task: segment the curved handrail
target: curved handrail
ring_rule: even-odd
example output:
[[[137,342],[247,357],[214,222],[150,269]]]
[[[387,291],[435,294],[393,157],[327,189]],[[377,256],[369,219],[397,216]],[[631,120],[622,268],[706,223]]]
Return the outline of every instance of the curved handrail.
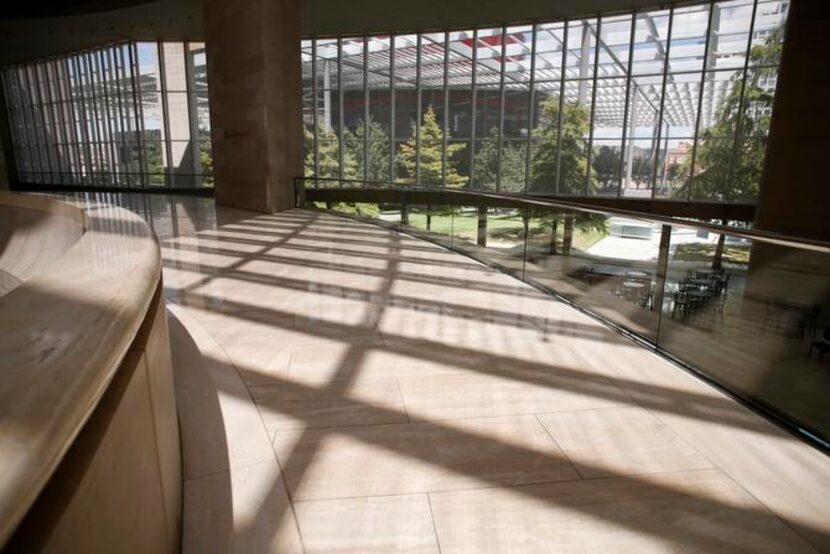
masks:
[[[395,192],[420,191],[441,194],[446,194],[513,202],[529,206],[564,209],[588,213],[619,216],[659,224],[663,224],[733,236],[784,246],[830,254],[830,242],[804,238],[795,238],[789,235],[760,230],[746,229],[693,221],[617,208],[593,206],[575,201],[552,200],[524,194],[510,194],[449,188],[439,188],[416,185],[395,183],[384,181],[365,181],[344,179],[309,177],[295,177],[295,187],[306,181],[317,182],[355,183],[363,186],[357,187],[320,190],[387,190]]]
[[[0,407],[0,546],[7,540],[41,491],[104,394],[135,338],[150,306],[161,275],[160,250],[150,229],[141,218],[129,211],[111,206],[60,202],[48,198],[0,193],[0,204],[60,214],[83,224],[83,234],[63,255],[39,268],[35,274],[0,299]]]

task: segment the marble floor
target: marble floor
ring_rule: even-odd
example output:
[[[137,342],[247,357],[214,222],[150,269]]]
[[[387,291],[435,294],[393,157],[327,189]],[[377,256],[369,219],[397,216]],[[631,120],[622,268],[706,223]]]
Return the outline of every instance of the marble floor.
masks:
[[[325,214],[298,210],[269,215],[215,209],[207,199],[134,196],[102,198],[135,209],[153,223],[161,241],[183,443],[184,485],[183,550],[187,552],[637,552],[830,552],[830,465],[827,458],[671,364],[575,310],[459,254],[393,231]]]

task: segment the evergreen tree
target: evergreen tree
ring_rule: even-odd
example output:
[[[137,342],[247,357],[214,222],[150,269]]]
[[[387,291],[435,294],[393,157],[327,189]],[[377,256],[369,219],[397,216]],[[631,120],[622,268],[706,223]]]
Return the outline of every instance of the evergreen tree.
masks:
[[[317,176],[321,178],[331,178],[336,179],[340,178],[340,146],[338,137],[333,130],[318,127],[317,135],[318,139],[319,161]],[[342,178],[349,179],[354,179],[358,178],[357,163],[351,149],[347,148],[344,153],[344,174]],[[305,168],[314,167],[314,146],[306,151]],[[354,140],[353,135],[346,129],[344,136],[346,144]],[[311,130],[305,127],[306,141],[311,135]]]
[[[368,145],[366,165],[366,181],[382,181],[389,180],[389,137],[383,125],[373,119],[370,115],[365,128],[361,119],[358,123],[354,134],[355,140],[359,143],[355,151],[355,162],[357,174],[362,176],[364,168],[364,136],[368,137]]]
[[[525,150],[523,145],[514,144],[508,141],[502,141],[500,192],[524,193],[525,171]],[[496,138],[492,138],[483,142],[482,146],[474,157],[473,187],[477,190],[495,190],[498,170],[498,142]],[[498,137],[499,129],[494,127],[490,133],[490,137]]]
[[[420,127],[420,180],[418,184],[425,186],[442,187],[442,172],[443,166],[442,153],[444,138],[444,132],[438,124],[436,114],[430,104],[423,116],[423,123]],[[411,138],[401,145],[397,158],[397,163],[399,167],[406,176],[406,182],[415,183],[416,177],[416,141],[414,129]],[[467,182],[468,178],[459,174],[451,157],[466,147],[462,144],[448,142],[447,147],[446,186],[457,188],[464,186]]]
[[[553,94],[540,104],[541,124],[534,132],[537,145],[534,152],[529,190],[533,192],[552,192],[556,190],[555,182],[558,168],[559,176],[559,190],[561,194],[571,194],[584,195],[586,188],[587,166],[587,154],[584,136],[588,134],[590,122],[589,113],[585,107],[571,102],[565,102],[562,125],[562,138],[559,156],[557,156],[557,142],[559,138],[559,97]],[[595,189],[596,183],[592,176],[588,186],[589,192]]]

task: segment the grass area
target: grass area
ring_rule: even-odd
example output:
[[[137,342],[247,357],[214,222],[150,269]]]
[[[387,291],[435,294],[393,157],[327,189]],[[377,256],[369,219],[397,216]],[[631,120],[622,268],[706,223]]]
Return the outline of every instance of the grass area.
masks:
[[[437,234],[454,236],[475,242],[478,235],[478,215],[476,210],[465,210],[454,215],[447,213],[435,214],[431,216],[430,231]],[[489,214],[487,222],[488,244],[502,247],[520,244],[524,239],[524,225],[521,216],[510,212]],[[375,204],[357,204],[335,203],[334,209],[343,213],[356,214],[372,219],[376,218],[388,221],[399,221],[400,210],[389,210],[379,211]],[[594,229],[583,230],[576,228],[573,235],[573,247],[583,252],[607,235],[606,231]],[[533,219],[530,224],[530,238],[535,243],[546,243],[550,236],[550,227],[542,224],[541,220]],[[427,213],[420,211],[414,211],[409,213],[409,226],[427,231]],[[558,228],[558,244],[561,249],[564,232],[564,225],[561,221]],[[325,209],[325,203],[314,202],[318,208]]]
[[[466,238],[475,239],[478,233],[478,217],[476,212],[463,212],[453,217],[449,215],[432,215],[430,230],[435,233],[448,235],[451,233],[455,236]],[[523,229],[523,223],[521,217],[514,215],[507,214],[495,216],[489,216],[487,221],[488,229],[488,237],[496,236],[508,241],[517,241]],[[426,229],[426,213],[411,213],[409,217],[410,226],[420,229]]]
[[[698,243],[678,244],[672,260],[679,261],[706,262],[711,262],[715,255],[716,245],[712,244]],[[741,264],[748,264],[749,261],[750,249],[749,245],[724,245],[722,260],[724,263]]]

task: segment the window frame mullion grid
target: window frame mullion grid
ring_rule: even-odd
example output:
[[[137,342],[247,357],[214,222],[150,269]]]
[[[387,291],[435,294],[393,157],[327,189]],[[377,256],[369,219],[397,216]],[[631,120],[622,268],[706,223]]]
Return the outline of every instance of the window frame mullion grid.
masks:
[[[468,180],[469,185],[472,190],[478,190],[475,180],[475,159],[476,137],[477,99],[478,49],[478,28],[473,28],[472,53],[471,93],[471,109],[469,155],[469,173]]]
[[[504,123],[505,99],[505,85],[506,57],[507,53],[506,44],[507,37],[506,26],[501,26],[501,54],[499,84],[499,111],[497,145],[495,188],[495,192],[500,192],[501,188],[502,150],[503,145]]]
[[[132,93],[133,97],[136,135],[139,158],[139,164],[140,182],[141,188],[147,188],[149,185],[149,178],[146,160],[146,146],[144,134],[143,102],[138,59],[137,42],[130,41],[129,46],[129,54],[130,76],[132,84]]]
[[[63,106],[60,72],[61,65],[58,60],[50,60],[51,68],[54,78],[53,87],[50,92],[54,91],[54,95],[52,99],[52,108],[56,124],[60,130],[56,134],[58,138],[58,144],[60,179],[63,180],[68,171],[71,176],[72,166],[71,161],[69,140],[66,132],[67,128]]]
[[[734,171],[736,164],[738,145],[742,129],[747,77],[756,18],[757,14],[758,0],[754,0],[745,54],[745,60],[742,72],[741,87],[735,131],[730,159],[730,163],[727,180],[723,185],[723,189],[721,193],[723,196],[722,201],[726,201],[726,189],[730,184],[734,175]]]
[[[631,16],[631,25],[629,37],[629,42],[626,79],[626,88],[624,104],[624,108],[620,157],[618,176],[617,198],[621,198],[623,183],[625,176],[626,162],[627,140],[635,140],[627,136],[630,123],[629,119],[630,114],[631,87],[633,79],[632,73],[633,69],[634,46],[636,35],[636,26],[638,10],[634,9]],[[632,164],[632,160],[628,160],[628,164]]]
[[[448,157],[449,125],[449,54],[450,34],[448,31],[444,33],[444,52],[443,77],[443,122],[442,145],[442,168],[441,185],[443,189],[447,187],[446,177],[449,162]]]
[[[313,175],[316,188],[317,179],[320,175],[319,162],[319,132],[318,109],[318,91],[317,74],[318,70],[317,57],[317,38],[311,38],[311,53],[312,57],[311,62],[312,84],[312,118],[313,162]]]
[[[195,77],[195,67],[190,49],[191,41],[182,41],[184,61],[185,75],[185,97],[187,105],[190,153],[191,157],[191,188],[198,189],[202,187],[202,181],[203,169],[201,166],[201,138],[199,130],[198,111],[198,103],[197,92],[194,81]],[[197,176],[199,181],[197,186]]]
[[[396,123],[395,119],[396,109],[395,68],[395,34],[390,34],[390,76],[389,83],[390,107],[389,156],[389,182],[396,182],[395,152],[396,154]]]
[[[37,172],[41,181],[43,178],[43,174],[48,171],[48,160],[44,163],[42,154],[45,152],[45,137],[42,144],[39,134],[38,128],[43,126],[37,126],[36,115],[36,102],[32,94],[39,98],[39,93],[37,81],[36,68],[33,66],[28,66],[23,69],[26,78],[31,121],[32,123],[32,136],[37,154],[37,159],[38,163]],[[35,81],[34,85],[32,85],[32,73],[34,73]]]
[[[71,129],[68,139],[70,143],[69,147],[73,153],[72,172],[70,176],[70,180],[74,185],[78,176],[81,172],[81,161],[78,131],[78,126],[75,115],[74,101],[72,91],[72,82],[69,70],[69,58],[64,58],[59,61],[59,68],[63,75],[64,88],[63,92],[64,98],[64,119],[67,129]]]
[[[101,81],[104,92],[103,98],[104,104],[106,123],[107,141],[106,141],[109,158],[108,164],[110,184],[118,186],[117,178],[118,174],[116,159],[113,142],[112,119],[112,115],[110,107],[110,95],[108,83],[109,72],[106,71],[104,62],[106,48],[98,49],[98,56],[100,69]]]
[[[569,21],[566,17],[563,21],[563,28],[562,51],[560,72],[559,108],[557,130],[556,163],[555,190],[555,195],[559,196],[560,190],[561,162],[562,131],[564,120],[565,96],[565,85],[569,32]]]
[[[130,170],[129,160],[124,156],[124,152],[129,152],[129,147],[130,119],[129,112],[126,106],[126,94],[124,87],[128,81],[126,75],[126,69],[123,54],[124,43],[120,43],[113,48],[112,53],[113,61],[116,75],[115,82],[117,90],[117,98],[119,118],[121,129],[121,135],[117,144],[119,148],[121,155],[122,172],[126,179],[126,185],[132,189],[134,176]]]
[[[164,58],[164,43],[161,41],[155,41],[157,53],[159,76],[160,100],[160,106],[162,110],[162,125],[164,130],[163,134],[166,165],[164,169],[165,182],[164,186],[171,189],[173,182],[172,144],[170,136],[169,110],[168,99],[168,89],[166,81],[166,66]]]
[[[55,125],[56,121],[52,96],[51,92],[50,73],[50,67],[51,61],[47,60],[39,64],[43,78],[41,96],[42,106],[41,113],[44,123],[44,135],[50,162],[50,179],[54,182],[55,178],[60,179],[60,156],[55,129]],[[47,130],[47,121],[51,129]]]
[[[85,63],[87,82],[90,88],[92,117],[87,120],[91,123],[90,129],[93,141],[90,149],[97,151],[98,156],[97,160],[98,164],[92,164],[94,170],[91,176],[93,186],[97,178],[96,171],[100,171],[104,158],[101,146],[101,137],[98,122],[99,122],[97,101],[94,89],[96,85],[92,69],[91,55],[88,51],[82,53],[82,58]]]
[[[344,92],[342,64],[343,59],[342,42],[342,37],[337,37],[337,52],[338,96],[338,159],[340,186],[343,186],[342,180],[346,178],[345,167],[345,152],[346,146],[344,132],[344,116],[343,112],[344,104]]]
[[[417,33],[416,38],[416,113],[415,136],[415,184],[420,185],[421,140],[421,123],[423,115],[422,112],[422,91],[421,84],[422,58],[421,53],[423,41],[423,33]]]
[[[589,122],[589,136],[586,159],[586,169],[585,196],[590,198],[590,186],[592,169],[593,153],[594,127],[596,111],[597,82],[599,70],[599,60],[601,40],[602,24],[602,15],[597,13],[597,24],[595,36],[595,48],[591,100],[591,110]]]
[[[534,128],[533,121],[534,116],[535,88],[536,58],[537,40],[538,24],[534,23],[532,26],[530,74],[528,96],[528,124],[526,141],[525,156],[524,193],[528,194],[531,176],[531,161],[532,137]]]
[[[665,107],[665,102],[669,65],[670,67],[671,45],[673,32],[675,9],[673,5],[669,11],[669,17],[665,53],[661,89],[661,95],[658,119],[657,131],[657,135],[655,143],[655,156],[653,163],[651,181],[651,199],[655,199],[656,193],[658,168],[660,164],[661,145],[663,130],[663,122]]]
[[[704,51],[700,82],[698,93],[698,102],[693,133],[692,149],[690,157],[690,167],[688,179],[688,188],[686,196],[686,201],[691,203],[694,180],[694,173],[699,135],[699,129],[701,120],[704,92],[706,81],[708,67],[710,46],[712,41],[712,26],[715,10],[720,8],[714,2],[709,5],[709,12],[707,20],[706,40],[704,46]]]
[[[81,182],[87,182],[91,184],[93,163],[92,141],[90,136],[89,119],[87,112],[86,95],[84,89],[85,85],[85,81],[82,70],[83,62],[82,54],[80,52],[71,59],[74,66],[75,83],[80,102],[73,106],[73,110],[80,114],[80,119],[78,122],[78,127],[80,131],[79,143],[82,147],[84,155],[82,166]]]
[[[369,167],[368,163],[369,153],[369,118],[370,112],[369,108],[370,98],[368,82],[369,64],[369,50],[368,46],[369,36],[364,34],[363,39],[363,79],[364,99],[363,138],[363,178],[364,182],[369,180]]]

